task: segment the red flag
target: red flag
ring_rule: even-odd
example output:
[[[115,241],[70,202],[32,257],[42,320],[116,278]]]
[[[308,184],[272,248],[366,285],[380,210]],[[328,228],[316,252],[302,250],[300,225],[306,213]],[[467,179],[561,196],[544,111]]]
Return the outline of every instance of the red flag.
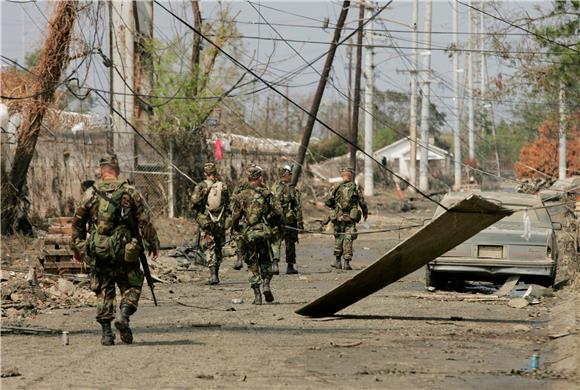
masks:
[[[215,160],[218,161],[222,160],[223,156],[222,151],[222,143],[220,139],[216,139],[215,144]]]

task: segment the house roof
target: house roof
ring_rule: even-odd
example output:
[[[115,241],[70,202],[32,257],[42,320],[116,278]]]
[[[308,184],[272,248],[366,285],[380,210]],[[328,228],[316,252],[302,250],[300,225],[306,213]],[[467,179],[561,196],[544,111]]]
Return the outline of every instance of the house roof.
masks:
[[[374,155],[380,157],[388,157],[392,153],[398,150],[403,150],[402,155],[408,159],[410,154],[410,140],[406,138],[403,138],[379,149],[374,152]],[[429,159],[437,159],[437,157],[441,158],[441,159],[451,155],[448,151],[433,144],[429,144]],[[417,148],[417,153],[420,153],[421,148],[419,145]]]

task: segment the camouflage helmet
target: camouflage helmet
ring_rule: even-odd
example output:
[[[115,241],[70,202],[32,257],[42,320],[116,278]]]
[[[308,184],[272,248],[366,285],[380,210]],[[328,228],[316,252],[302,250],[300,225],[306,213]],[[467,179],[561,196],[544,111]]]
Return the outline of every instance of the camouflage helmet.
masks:
[[[255,180],[262,176],[263,171],[261,167],[257,165],[253,164],[251,164],[247,170],[247,176],[249,180]]]
[[[280,168],[279,169],[279,174],[281,177],[292,174],[292,166],[288,164],[286,164]]]
[[[119,167],[118,160],[116,154],[108,154],[100,158],[99,165],[100,167],[109,166],[115,167],[117,168]]]
[[[352,167],[348,166],[343,166],[345,167],[341,167],[340,172],[341,173],[349,173],[354,174],[354,169]]]
[[[204,173],[207,175],[213,175],[217,174],[217,168],[215,164],[213,163],[206,163],[204,166]]]

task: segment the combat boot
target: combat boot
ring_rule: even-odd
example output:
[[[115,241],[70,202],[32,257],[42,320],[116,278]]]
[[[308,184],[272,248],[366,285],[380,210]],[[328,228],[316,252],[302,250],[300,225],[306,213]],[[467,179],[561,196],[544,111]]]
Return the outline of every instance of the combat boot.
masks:
[[[331,264],[332,269],[333,268],[340,269],[342,268],[341,263],[341,257],[337,256],[335,262],[336,263]]]
[[[237,255],[232,268],[236,270],[241,270],[243,267],[242,261],[240,257],[238,256]]]
[[[128,344],[132,344],[133,340],[133,336],[129,324],[129,317],[136,312],[136,308],[130,305],[123,304],[120,308],[120,314],[119,318],[115,321],[114,325],[120,333],[120,336],[123,343]]]
[[[274,297],[271,291],[270,282],[272,278],[272,274],[264,278],[264,283],[263,292],[265,300],[269,303],[274,301]]]
[[[215,266],[211,267],[210,268],[210,278],[207,283],[209,285],[216,285],[220,283],[218,274],[219,272],[219,267]]]
[[[111,321],[99,321],[102,327],[102,333],[101,344],[104,346],[111,346],[115,344],[115,335],[112,330],[111,325]]]
[[[272,263],[272,273],[275,275],[279,275],[279,259],[274,259]]]
[[[294,266],[294,264],[292,263],[288,263],[287,266],[286,274],[298,274],[298,272]]]
[[[352,270],[352,267],[350,265],[350,259],[344,259],[344,262],[342,268],[344,270]]]
[[[252,287],[255,295],[255,298],[252,304],[257,305],[261,305],[262,303],[262,298],[260,288],[259,286],[254,286],[256,287]]]

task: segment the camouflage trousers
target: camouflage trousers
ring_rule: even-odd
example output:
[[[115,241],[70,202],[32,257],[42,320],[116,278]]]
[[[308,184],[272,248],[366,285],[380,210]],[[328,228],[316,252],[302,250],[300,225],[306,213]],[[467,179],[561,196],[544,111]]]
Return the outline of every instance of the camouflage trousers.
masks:
[[[96,264],[91,271],[91,289],[98,296],[97,313],[96,318],[97,322],[108,321],[115,319],[115,309],[116,287],[117,285],[120,291],[121,297],[120,305],[128,305],[137,309],[144,281],[144,275],[140,268],[140,262],[130,263],[126,263],[123,259],[119,259],[116,263],[102,266]]]
[[[225,243],[225,232],[224,228],[216,225],[210,225],[210,227],[202,230],[200,244],[206,259],[208,267],[219,267],[223,259],[223,255],[222,251]]]
[[[345,260],[351,260],[353,256],[353,242],[357,237],[356,223],[353,221],[334,221],[334,233],[335,240],[334,253],[335,257],[344,257]]]
[[[286,263],[291,264],[296,264],[296,244],[298,241],[298,232],[291,230],[286,230],[274,234],[271,247],[272,249],[272,256],[274,260],[280,260],[281,256],[281,251],[282,243],[286,244],[285,245],[285,257]]]
[[[265,278],[272,276],[272,262],[270,254],[270,246],[268,240],[257,240],[246,244],[243,249],[244,259],[248,267],[249,277],[249,282],[252,287],[260,286]]]

